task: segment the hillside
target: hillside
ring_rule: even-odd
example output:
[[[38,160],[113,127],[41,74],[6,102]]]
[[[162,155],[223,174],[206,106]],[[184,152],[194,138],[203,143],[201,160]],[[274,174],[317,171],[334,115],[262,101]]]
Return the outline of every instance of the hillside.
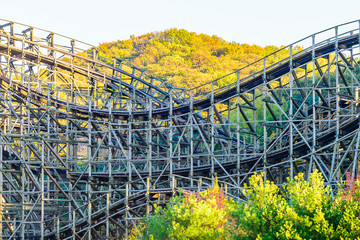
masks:
[[[159,32],[154,32],[138,36],[132,36],[127,40],[119,40],[114,42],[104,43],[99,46],[100,51],[100,55],[110,58],[114,57],[126,59],[139,68],[144,68],[152,75],[166,79],[171,83],[179,87],[184,87],[191,88],[220,77],[255,61],[279,49],[279,47],[273,46],[260,47],[256,45],[240,44],[233,42],[227,42],[217,36],[210,36],[175,28]],[[282,58],[280,54],[270,61],[275,62]]]

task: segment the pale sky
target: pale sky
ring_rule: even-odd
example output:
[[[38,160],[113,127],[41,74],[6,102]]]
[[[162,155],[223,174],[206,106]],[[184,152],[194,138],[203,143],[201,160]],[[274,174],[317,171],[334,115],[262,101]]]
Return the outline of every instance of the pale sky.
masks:
[[[1,11],[0,18],[10,20],[45,29],[51,31],[95,45],[105,42],[128,39],[130,35],[138,35],[154,31],[160,31],[171,28],[183,28],[187,30],[210,35],[216,35],[227,41],[241,43],[255,44],[263,46],[268,45],[287,45],[309,35],[333,26],[355,20],[360,19],[360,0],[245,0],[131,0],[60,0],[56,1],[48,0],[2,0],[1,5]]]

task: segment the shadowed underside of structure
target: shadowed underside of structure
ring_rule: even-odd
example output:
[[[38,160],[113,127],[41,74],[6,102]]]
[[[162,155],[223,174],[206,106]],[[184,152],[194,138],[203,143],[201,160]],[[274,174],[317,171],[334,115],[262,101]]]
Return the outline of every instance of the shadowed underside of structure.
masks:
[[[334,189],[347,172],[359,173],[359,108],[358,89],[360,85],[359,49],[359,20],[325,30],[305,38],[231,74],[191,90],[178,88],[135,67],[129,66],[120,59],[104,59],[94,46],[43,30],[0,19],[0,234],[2,239],[113,239],[126,238],[129,230],[141,217],[152,211],[154,203],[165,204],[178,188],[199,190],[210,186],[216,175],[221,183],[226,184],[227,194],[235,199],[243,198],[241,191],[251,174],[262,171],[266,179],[281,185],[286,178],[291,178],[299,172],[308,174],[317,168],[323,175],[326,183]],[[279,62],[273,60],[277,54],[288,56]]]

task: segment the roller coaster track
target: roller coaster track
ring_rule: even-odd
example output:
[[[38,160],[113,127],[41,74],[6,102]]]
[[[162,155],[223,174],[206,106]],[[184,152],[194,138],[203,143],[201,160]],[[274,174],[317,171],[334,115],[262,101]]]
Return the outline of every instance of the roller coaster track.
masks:
[[[303,171],[307,177],[315,168],[322,173],[326,183],[334,189],[346,172],[359,173],[359,92],[359,20],[327,29],[296,42],[252,64],[211,82],[189,90],[176,87],[118,59],[105,59],[96,47],[54,33],[1,19],[0,34],[0,193],[1,200],[0,230],[2,239],[112,239],[127,238],[130,229],[144,215],[152,212],[154,203],[164,204],[181,188],[197,190],[211,185],[215,176],[227,186],[228,194],[235,199],[243,198],[241,189],[254,172],[264,172],[264,177],[281,185],[286,178]],[[274,62],[276,56],[283,56],[283,60]]]

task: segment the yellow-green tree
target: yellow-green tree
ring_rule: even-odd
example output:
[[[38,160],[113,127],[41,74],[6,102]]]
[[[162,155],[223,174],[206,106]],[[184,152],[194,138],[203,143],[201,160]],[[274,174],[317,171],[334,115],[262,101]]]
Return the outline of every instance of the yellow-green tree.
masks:
[[[137,228],[132,231],[132,238],[135,239],[217,239],[229,239],[230,235],[228,235],[229,228],[231,221],[229,213],[233,211],[234,201],[226,197],[222,188],[221,189],[216,183],[214,187],[202,192],[182,191],[181,196],[176,198],[173,203],[165,208],[156,207],[155,214],[153,217],[146,219]]]

